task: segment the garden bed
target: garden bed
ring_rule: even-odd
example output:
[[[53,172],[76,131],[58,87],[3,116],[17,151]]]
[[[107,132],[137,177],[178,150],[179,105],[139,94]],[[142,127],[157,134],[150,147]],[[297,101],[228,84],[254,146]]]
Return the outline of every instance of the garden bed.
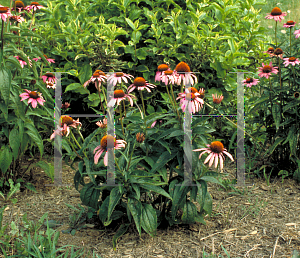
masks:
[[[0,201],[0,206],[6,205],[3,221],[4,225],[13,221],[17,224],[21,222],[21,217],[26,211],[29,220],[38,221],[43,214],[48,212],[48,219],[59,221],[64,224],[56,228],[60,233],[58,248],[65,245],[71,244],[86,250],[86,257],[92,257],[92,255],[87,255],[88,251],[94,251],[103,258],[110,257],[202,257],[203,250],[208,253],[221,254],[226,257],[221,245],[227,250],[231,257],[268,257],[275,252],[275,257],[290,257],[294,249],[300,251],[300,208],[299,204],[300,198],[300,186],[294,180],[286,179],[282,184],[281,179],[275,179],[268,187],[264,179],[253,179],[254,185],[243,188],[236,188],[245,194],[232,194],[215,184],[208,183],[208,191],[213,199],[213,211],[211,217],[206,216],[206,225],[200,224],[173,226],[164,230],[158,229],[156,239],[143,232],[140,239],[134,224],[130,229],[118,242],[117,249],[113,252],[112,238],[118,228],[104,229],[87,228],[78,230],[74,236],[60,232],[69,228],[69,215],[74,212],[64,204],[68,203],[76,207],[81,203],[79,193],[75,190],[73,180],[75,172],[63,162],[63,184],[68,184],[72,186],[50,187],[44,185],[52,183],[40,169],[34,168],[32,182],[37,190],[37,194],[28,190],[18,193],[14,196],[19,201],[14,205]],[[40,230],[46,230],[46,226],[42,226]],[[228,177],[234,178],[233,174]]]

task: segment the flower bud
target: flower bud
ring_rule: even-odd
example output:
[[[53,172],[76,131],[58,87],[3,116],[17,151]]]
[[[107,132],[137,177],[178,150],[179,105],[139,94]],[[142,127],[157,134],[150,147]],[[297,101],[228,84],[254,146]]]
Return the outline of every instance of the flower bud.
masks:
[[[144,133],[138,133],[137,132],[136,137],[137,142],[141,143],[145,140],[145,136]]]

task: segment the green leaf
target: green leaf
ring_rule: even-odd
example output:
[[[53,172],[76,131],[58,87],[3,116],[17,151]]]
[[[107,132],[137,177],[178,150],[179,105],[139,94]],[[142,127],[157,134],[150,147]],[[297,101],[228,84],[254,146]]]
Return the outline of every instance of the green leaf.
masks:
[[[96,183],[94,175],[91,174],[90,166],[89,161],[89,159],[85,157],[84,156],[84,160],[86,167],[86,171],[89,177],[95,186],[98,184]]]
[[[28,182],[25,184],[25,186],[26,188],[36,193],[37,193],[37,191],[34,185]]]
[[[68,91],[74,90],[78,88],[81,88],[83,86],[81,84],[77,83],[73,83],[69,85],[66,87],[65,93]]]
[[[107,220],[109,221],[110,219],[110,217],[114,209],[119,202],[122,196],[122,192],[120,192],[119,187],[114,187],[111,192],[110,195],[108,210]]]
[[[128,206],[131,213],[134,219],[137,229],[139,233],[140,236],[141,234],[141,217],[142,205],[140,201],[132,198],[128,198]]]
[[[13,64],[18,70],[22,70],[22,67],[20,63],[15,57],[11,56],[9,56],[5,61]]]
[[[89,80],[92,75],[92,69],[90,65],[91,64],[85,64],[82,68],[79,73],[79,76],[78,76],[81,83],[82,84],[83,84],[87,81]]]
[[[184,205],[183,209],[183,213],[181,219],[183,223],[189,224],[193,224],[195,222],[195,218],[197,214],[197,209],[195,205],[191,201],[187,200]]]
[[[167,197],[168,198],[172,200],[171,196],[164,190],[161,188],[160,187],[148,184],[141,184],[140,187],[144,188],[144,189],[152,191],[160,194]]]
[[[183,184],[176,185],[174,189],[173,196],[172,195],[173,200],[171,210],[171,214],[173,219],[175,219],[175,215],[176,215],[178,209],[182,202],[185,198],[190,189],[190,187],[186,184],[190,181],[185,181],[181,183]]]
[[[268,151],[269,155],[271,155],[275,149],[284,139],[285,138],[277,138],[274,143],[270,148]]]
[[[0,89],[1,97],[4,101],[6,105],[8,105],[10,96],[10,92],[12,76],[10,70],[7,68],[2,67],[1,69],[0,67]]]
[[[157,215],[155,210],[151,205],[144,203],[143,202],[142,207],[141,226],[147,233],[153,237],[155,237],[157,228]]]
[[[116,250],[116,246],[118,238],[123,235],[127,231],[130,224],[131,223],[126,223],[128,224],[122,224],[116,233],[113,237],[113,249]]]
[[[5,146],[3,150],[0,153],[0,168],[3,174],[5,174],[10,165],[12,161],[12,154],[9,149],[9,146]]]
[[[16,160],[18,156],[18,153],[20,145],[19,130],[18,131],[17,126],[15,126],[11,131],[9,135],[9,143],[11,148],[13,152],[14,161],[15,160]]]
[[[150,172],[151,173],[153,173],[165,165],[166,165],[167,162],[175,157],[177,153],[176,152],[172,154],[171,155],[168,151],[164,151],[166,152],[163,152],[161,156],[158,159],[155,164],[152,168]]]
[[[87,206],[89,206],[95,209],[97,209],[99,196],[100,196],[100,190],[95,188],[95,186],[92,181],[83,187],[80,192],[80,198],[83,204]]]
[[[28,130],[25,132],[33,141],[38,146],[40,153],[41,158],[44,150],[43,141],[39,133],[33,124],[29,123],[28,123],[24,125]]]
[[[207,191],[205,198],[205,200],[203,208],[206,212],[210,215],[212,211],[212,200],[211,196]]]
[[[108,212],[108,208],[109,204],[110,196],[107,196],[105,200],[103,202],[100,207],[98,217],[99,215],[100,220],[104,223],[106,221]]]
[[[281,115],[280,106],[276,104],[274,104],[272,108],[272,113],[275,123],[277,131],[279,128],[279,127],[281,120]]]
[[[126,21],[131,28],[135,31],[136,31],[136,28],[132,21],[128,18],[125,18]]]

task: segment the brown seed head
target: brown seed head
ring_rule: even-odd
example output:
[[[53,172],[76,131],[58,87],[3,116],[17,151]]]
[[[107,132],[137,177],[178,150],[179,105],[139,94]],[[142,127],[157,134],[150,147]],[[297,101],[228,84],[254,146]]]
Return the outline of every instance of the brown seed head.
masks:
[[[296,23],[293,21],[287,21],[287,23],[285,24],[290,25],[294,25]]]
[[[161,71],[159,72],[165,71],[169,68],[167,64],[163,64],[159,65],[157,69],[159,70],[157,71]]]
[[[73,124],[73,118],[69,116],[65,115],[61,116],[61,124],[66,124],[68,126],[72,124]]]
[[[116,77],[122,77],[124,75],[123,72],[117,72],[116,75]]]
[[[93,73],[93,77],[100,77],[100,73],[96,71],[96,72]]]
[[[187,100],[194,100],[196,97],[197,96],[193,93],[187,93],[186,96]]]
[[[40,96],[39,95],[36,91],[31,91],[29,94],[30,97],[34,99],[36,99]]]
[[[269,73],[273,70],[272,69],[269,65],[267,65],[263,67],[262,71],[265,73]]]
[[[36,83],[36,80],[31,80],[30,84],[33,85],[37,84]]]
[[[283,52],[281,48],[276,48],[274,52],[275,55],[279,55],[284,53]]]
[[[163,74],[168,75],[172,75],[173,74],[173,70],[167,70],[163,72],[165,73]]]
[[[247,78],[246,81],[246,83],[252,83],[253,82],[253,78]]]
[[[289,61],[292,62],[296,61],[296,58],[295,57],[291,57],[290,56]]]
[[[48,73],[48,72],[44,74],[48,77],[54,77],[54,74],[52,73]]]
[[[299,98],[300,97],[300,93],[299,92],[295,92],[294,95],[295,98]]]
[[[136,137],[137,142],[141,143],[145,140],[145,136],[144,133],[138,133],[137,132]]]
[[[275,48],[271,47],[269,48],[268,49],[269,54],[270,53],[274,53],[274,49]]]
[[[188,64],[184,62],[180,62],[179,65],[178,63],[175,69],[177,72],[190,72],[190,68]]]
[[[282,12],[280,8],[276,7],[272,9],[271,14],[273,16],[278,16],[282,14]]]
[[[211,143],[210,147],[211,151],[215,153],[219,153],[223,152],[224,148],[223,144],[222,143],[218,141],[215,141]]]
[[[138,77],[134,80],[133,84],[136,86],[145,86],[146,84],[146,80],[142,77]]]
[[[104,136],[101,140],[100,144],[103,149],[106,149],[108,144],[111,145],[112,145],[113,142],[114,144],[114,148],[116,145],[116,141],[114,137],[110,135],[105,135],[107,136]]]
[[[0,13],[6,13],[7,12],[9,8],[7,7],[0,7]]]
[[[197,89],[193,87],[190,87],[188,88],[189,92],[196,93],[198,93],[198,90]]]
[[[125,94],[123,90],[115,90],[114,93],[114,98],[121,98],[125,96]]]
[[[19,7],[24,8],[25,7],[24,3],[21,1],[15,1],[15,7],[18,7],[21,8]]]
[[[38,6],[40,4],[37,2],[31,2],[31,5]]]

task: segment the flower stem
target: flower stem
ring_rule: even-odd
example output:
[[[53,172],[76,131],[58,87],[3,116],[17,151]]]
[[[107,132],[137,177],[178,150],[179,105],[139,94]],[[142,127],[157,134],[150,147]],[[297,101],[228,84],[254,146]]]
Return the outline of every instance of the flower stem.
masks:
[[[277,22],[276,20],[275,31],[275,43],[277,49]]]
[[[2,18],[2,23],[1,38],[1,49],[3,54],[4,44],[4,35],[3,37],[4,29],[4,22]]]
[[[104,115],[104,109],[101,99],[101,94],[100,96],[101,89],[100,88],[99,81],[96,81],[97,88],[100,101],[101,107]]]
[[[145,111],[144,101],[142,91],[140,91],[140,94],[142,102],[144,114],[144,118],[146,118]]]
[[[292,88],[294,84],[296,87],[296,83],[295,72],[295,66],[292,67],[293,71],[294,83],[293,85],[292,83]]]
[[[67,138],[67,139],[72,147],[72,148],[78,157],[82,160],[84,159],[76,152],[76,151],[74,147],[69,138]]]
[[[81,149],[81,147],[77,140],[76,139],[71,129],[70,131],[71,135],[73,139],[79,148]]]
[[[101,87],[102,85],[102,89],[104,97],[104,99],[107,106],[106,94],[104,90],[104,86],[102,84]]]
[[[122,114],[121,104],[119,105],[120,119],[121,124],[123,135],[125,136],[123,125]]]
[[[292,40],[291,36],[292,30],[291,32],[292,27],[290,27],[290,56],[292,56],[292,52],[291,48],[292,50],[291,46],[291,42]]]
[[[126,113],[125,100],[121,101],[123,102],[124,112],[124,117],[126,117]]]
[[[78,132],[80,136],[84,143],[85,140],[80,131],[78,127],[77,128],[77,132]]]
[[[278,58],[279,73],[279,78],[280,86],[280,90],[282,89],[281,74],[281,68],[280,64],[281,66],[280,58]],[[281,94],[283,93],[280,92],[280,103],[282,103],[282,97]]]
[[[174,103],[177,114],[178,115],[179,123],[181,123],[181,118],[178,111],[177,106],[177,102],[176,102],[173,90],[172,84],[170,84],[171,91]]]
[[[271,107],[271,116],[272,114],[272,105],[273,107],[272,102],[272,88],[271,79],[269,76],[270,89],[269,96]]]
[[[176,109],[172,98],[171,97],[171,96],[169,92],[168,86],[166,83],[166,87],[169,98],[172,105],[174,109],[174,114],[176,111]]]
[[[130,165],[133,153],[135,148],[136,142],[135,140],[134,144],[133,149],[131,153],[130,159],[128,164],[127,171],[129,170]]]

